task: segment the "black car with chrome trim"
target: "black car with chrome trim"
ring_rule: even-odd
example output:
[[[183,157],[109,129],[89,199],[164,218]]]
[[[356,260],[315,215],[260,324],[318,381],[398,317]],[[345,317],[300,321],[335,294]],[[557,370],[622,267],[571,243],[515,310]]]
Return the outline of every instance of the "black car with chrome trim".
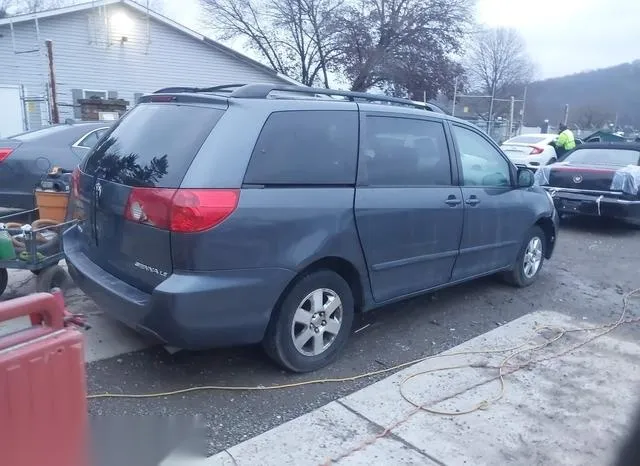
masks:
[[[613,218],[624,220],[640,220],[640,143],[594,143],[580,145],[566,155],[557,163],[542,168],[536,172],[536,182],[545,188],[552,198],[557,211],[562,214],[567,214]]]

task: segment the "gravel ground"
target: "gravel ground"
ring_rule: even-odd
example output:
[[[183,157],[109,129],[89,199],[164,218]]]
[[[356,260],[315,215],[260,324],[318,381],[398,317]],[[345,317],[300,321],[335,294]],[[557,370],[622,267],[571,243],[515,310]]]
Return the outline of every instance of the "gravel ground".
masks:
[[[258,348],[242,348],[170,355],[160,348],[152,348],[87,364],[90,393],[138,393],[165,392],[198,385],[268,386],[302,381],[355,375],[381,369],[445,350],[521,316],[537,310],[559,311],[587,324],[604,323],[616,318],[621,309],[622,295],[640,286],[640,277],[637,271],[640,262],[639,229],[597,220],[575,220],[564,222],[554,258],[546,263],[542,274],[534,285],[524,290],[515,290],[492,277],[362,315],[354,328],[358,331],[351,339],[344,356],[332,366],[310,375],[290,375],[273,366]],[[208,391],[146,399],[103,399],[89,402],[91,415],[201,415],[208,427],[211,453],[224,449],[370,384],[383,376],[342,383],[327,383],[287,389],[263,391]],[[629,327],[622,331],[637,339],[640,329]],[[75,306],[81,308],[83,300],[76,297]]]
[[[89,365],[89,387],[91,392],[164,392],[196,385],[232,385],[265,386],[352,375],[377,370],[444,350],[535,310],[554,310],[570,315],[587,324],[612,320],[621,310],[622,294],[640,286],[637,265],[640,261],[639,231],[631,227],[599,221],[576,221],[564,223],[555,255],[547,264],[538,282],[528,289],[515,290],[492,278],[482,280],[365,314],[355,328],[365,328],[353,336],[345,354],[337,363],[312,375],[290,375],[275,368],[257,348],[219,350],[195,354],[186,353],[170,356],[160,349],[149,349]],[[373,377],[346,383],[312,385],[300,388],[253,392],[211,391],[141,400],[111,399],[91,401],[91,414],[135,414],[202,415],[210,429],[210,452],[219,451],[363,387],[380,378]]]

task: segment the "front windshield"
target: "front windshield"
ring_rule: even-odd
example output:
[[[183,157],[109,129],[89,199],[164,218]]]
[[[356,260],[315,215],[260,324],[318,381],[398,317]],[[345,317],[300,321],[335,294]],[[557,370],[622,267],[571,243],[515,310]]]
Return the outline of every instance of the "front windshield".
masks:
[[[571,164],[580,165],[598,165],[615,166],[638,165],[640,157],[640,152],[636,150],[624,149],[592,148],[587,148],[578,150],[568,155],[565,161]]]

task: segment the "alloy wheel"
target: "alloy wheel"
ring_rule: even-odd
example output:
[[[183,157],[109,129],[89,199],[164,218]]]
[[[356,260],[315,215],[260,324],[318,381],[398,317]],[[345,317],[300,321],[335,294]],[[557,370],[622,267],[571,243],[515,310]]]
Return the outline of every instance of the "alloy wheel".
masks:
[[[343,308],[340,298],[336,292],[330,289],[315,289],[302,300],[295,311],[291,327],[291,335],[294,345],[298,352],[306,356],[318,356],[327,350],[334,342],[342,326]]]
[[[543,252],[543,248],[541,239],[535,235],[529,242],[524,255],[523,264],[523,270],[526,278],[530,279],[535,276],[539,269],[542,262]]]

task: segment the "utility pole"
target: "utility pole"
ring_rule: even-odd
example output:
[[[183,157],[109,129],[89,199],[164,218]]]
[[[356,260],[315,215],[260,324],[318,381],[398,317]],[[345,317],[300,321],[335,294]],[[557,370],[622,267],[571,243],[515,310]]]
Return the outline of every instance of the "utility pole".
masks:
[[[54,70],[54,66],[52,46],[52,40],[47,40],[45,41],[48,59],[49,71],[50,84],[51,92],[51,109],[52,123],[57,124],[60,122],[58,109],[56,87],[56,83]]]
[[[569,104],[566,104],[565,106],[564,117],[563,121],[564,125],[567,125],[568,121],[569,113]]]
[[[521,135],[522,129],[524,127],[525,117],[525,115],[526,99],[527,95],[527,86],[525,86],[523,94],[522,107],[521,112],[521,116],[520,133]]]
[[[491,128],[492,124],[493,112],[495,96],[495,82],[492,87],[492,91],[491,96],[489,113],[488,120],[487,129],[487,133],[491,138]]]
[[[510,107],[509,129],[508,135],[509,139],[513,134],[514,122],[514,114],[515,100],[514,96],[511,96]]]
[[[455,116],[456,101],[457,97],[458,81],[458,77],[456,76],[454,80],[454,92],[453,97],[452,112],[452,116]]]

